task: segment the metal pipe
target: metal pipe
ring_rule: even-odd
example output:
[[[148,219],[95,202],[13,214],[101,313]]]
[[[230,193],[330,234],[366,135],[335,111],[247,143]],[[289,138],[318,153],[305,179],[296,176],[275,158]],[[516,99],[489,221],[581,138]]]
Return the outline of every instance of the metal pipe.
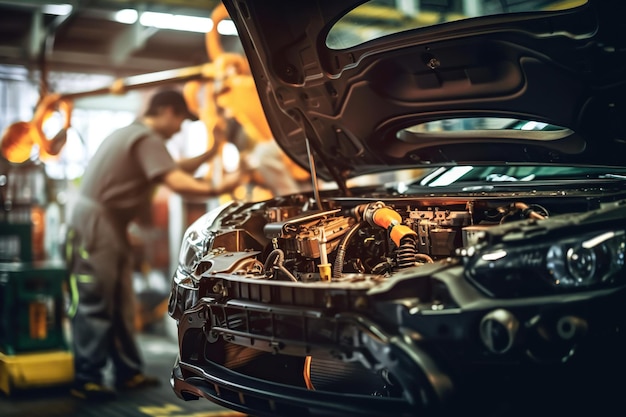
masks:
[[[308,158],[309,160],[311,178],[315,199],[318,206],[319,210],[323,210],[323,206],[321,201],[318,182],[314,156],[313,156],[310,144],[308,137],[306,137],[305,140]]]
[[[96,95],[115,94],[123,94],[129,91],[144,88],[151,87],[178,82],[183,82],[195,79],[207,79],[203,72],[205,65],[196,65],[198,66],[185,67],[177,69],[160,71],[121,78],[114,81],[111,85],[87,91],[62,94],[60,98],[73,100],[79,98]]]

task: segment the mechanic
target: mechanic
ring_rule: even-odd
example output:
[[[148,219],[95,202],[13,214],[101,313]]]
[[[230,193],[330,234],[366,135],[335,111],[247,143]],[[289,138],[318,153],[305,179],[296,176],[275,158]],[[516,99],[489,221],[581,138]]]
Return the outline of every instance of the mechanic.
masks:
[[[75,372],[75,381],[69,392],[79,398],[89,400],[107,400],[115,398],[118,391],[142,388],[158,385],[159,379],[143,374],[143,361],[134,336],[134,294],[132,284],[132,251],[127,232],[128,225],[151,199],[157,185],[164,185],[172,191],[186,196],[211,197],[228,193],[240,184],[241,176],[237,172],[226,175],[217,187],[192,175],[199,166],[214,156],[212,149],[196,157],[175,162],[166,147],[165,142],[181,129],[185,119],[198,120],[189,110],[182,94],[174,90],[164,90],[153,95],[143,116],[127,126],[115,131],[106,138],[90,161],[82,179],[77,199],[69,219],[66,250],[72,297],[70,311]],[[112,360],[115,386],[110,387],[104,383],[104,369],[108,360]]]

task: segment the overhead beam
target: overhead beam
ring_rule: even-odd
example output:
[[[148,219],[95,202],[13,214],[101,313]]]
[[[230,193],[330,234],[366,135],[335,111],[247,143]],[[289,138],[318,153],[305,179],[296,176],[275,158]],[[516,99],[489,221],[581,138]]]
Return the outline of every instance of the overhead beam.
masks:
[[[73,72],[83,72],[102,74],[111,74],[117,76],[133,75],[162,70],[181,68],[189,65],[189,62],[183,62],[176,60],[167,59],[167,57],[153,58],[129,57],[122,65],[116,66],[112,64],[108,56],[92,53],[61,51],[57,50],[48,62],[50,70],[69,70]],[[0,56],[5,64],[12,65],[28,66],[33,63],[23,54],[23,49],[18,46],[0,46]]]
[[[211,11],[221,4],[221,0],[159,0],[156,2],[151,2],[151,11],[155,6],[174,8],[182,8],[204,10]],[[146,4],[146,0],[99,0],[91,2],[100,5],[108,5],[109,7],[126,8],[137,8]]]
[[[79,0],[65,0],[65,4],[72,5],[72,12],[111,12],[110,17],[113,21],[114,12],[123,9],[133,9],[138,11],[147,10],[158,12],[163,12],[203,17],[208,17],[211,11],[221,3],[221,0],[159,0],[152,2],[147,2],[144,0],[91,0],[87,1]],[[48,0],[0,0],[0,6],[10,7],[16,9],[29,10],[38,9],[46,12],[45,6],[62,4],[59,2]]]
[[[132,57],[125,61],[123,66],[117,67],[112,65],[108,57],[106,56],[94,54],[62,51],[56,51],[54,58],[50,63],[52,65],[68,65],[75,68],[82,67],[86,68],[101,69],[106,68],[108,73],[118,72],[123,67],[127,73],[132,68],[137,68],[136,73],[150,72],[162,69],[170,69],[183,67],[189,64],[175,60],[169,60],[165,58],[144,58]]]
[[[28,36],[28,45],[27,52],[29,59],[33,60],[38,58],[42,51],[43,47],[43,43],[45,39],[45,31],[43,25],[43,12],[39,9],[35,9],[32,14],[31,24]]]
[[[25,8],[39,8],[46,4],[50,4],[50,1],[42,0],[2,0],[0,3],[7,6]]]
[[[121,64],[128,60],[133,52],[142,48],[147,40],[159,30],[156,28],[144,27],[138,21],[126,27],[113,41],[113,45],[111,49],[110,56],[111,62],[115,65]]]

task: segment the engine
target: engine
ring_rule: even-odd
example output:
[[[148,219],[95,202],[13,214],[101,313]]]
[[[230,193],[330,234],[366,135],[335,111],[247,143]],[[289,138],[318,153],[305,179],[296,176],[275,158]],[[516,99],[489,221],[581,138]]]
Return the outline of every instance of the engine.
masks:
[[[308,201],[297,205],[264,204],[253,207],[243,207],[232,212],[223,218],[215,235],[212,252],[205,259],[201,271],[233,273],[249,278],[283,280],[303,282],[327,281],[331,282],[354,278],[355,274],[373,276],[383,279],[396,271],[430,263],[456,256],[459,249],[479,242],[486,228],[520,219],[535,219],[539,221],[550,215],[542,205],[517,201],[441,200],[348,201],[341,199],[330,199],[325,202],[330,207],[322,209],[309,209]],[[245,258],[246,262],[218,262],[216,258],[227,256],[233,260],[233,252],[242,252],[236,258]]]

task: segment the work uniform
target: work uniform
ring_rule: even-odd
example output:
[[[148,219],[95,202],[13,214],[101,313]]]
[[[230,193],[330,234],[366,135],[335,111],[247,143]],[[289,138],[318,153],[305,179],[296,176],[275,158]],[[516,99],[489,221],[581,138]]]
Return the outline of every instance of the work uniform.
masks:
[[[307,190],[306,188],[293,177],[283,162],[284,155],[275,141],[269,141],[256,144],[252,150],[245,155],[247,168],[255,172],[258,177],[262,179],[263,183],[259,185],[264,186],[270,190],[273,196],[280,196],[294,194]]]
[[[109,358],[113,360],[116,382],[125,381],[142,371],[142,360],[134,335],[134,296],[132,282],[133,263],[130,243],[127,236],[127,226],[144,206],[150,203],[155,187],[162,176],[177,166],[167,150],[164,138],[137,120],[130,125],[114,132],[104,140],[86,168],[68,226],[67,247],[68,264],[73,300],[70,310],[76,381],[102,383],[104,368]]]

